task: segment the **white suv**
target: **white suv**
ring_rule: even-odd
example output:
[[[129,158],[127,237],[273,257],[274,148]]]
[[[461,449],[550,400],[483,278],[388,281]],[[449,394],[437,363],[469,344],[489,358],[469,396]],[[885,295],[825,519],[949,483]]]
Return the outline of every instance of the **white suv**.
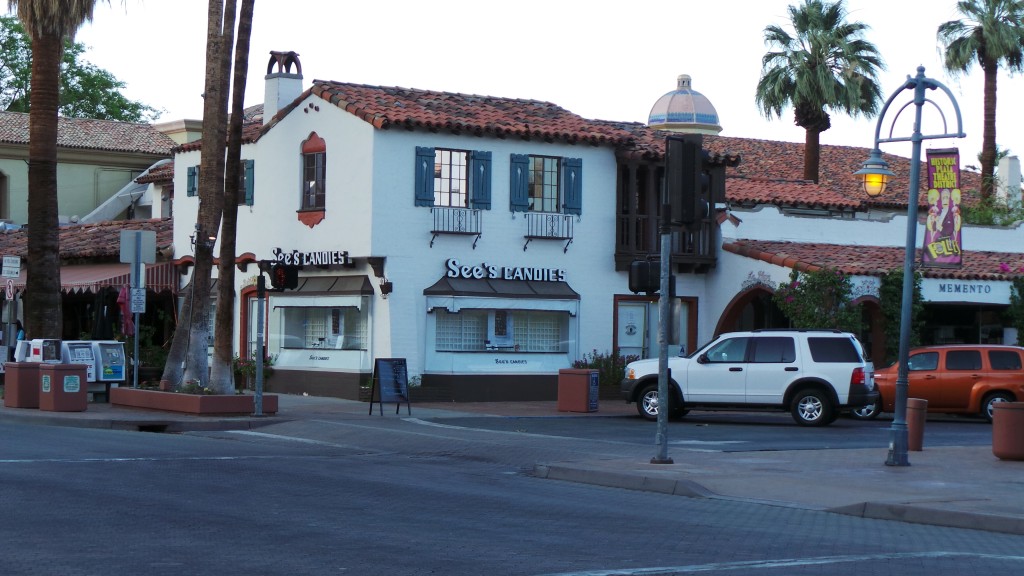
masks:
[[[723,410],[775,409],[790,411],[795,421],[803,426],[822,426],[833,422],[840,413],[873,404],[878,397],[870,365],[865,360],[861,343],[851,334],[835,330],[757,330],[746,332],[725,333],[688,356],[669,358],[669,417],[682,418],[690,409]],[[639,415],[656,421],[659,409],[658,386],[658,358],[635,361],[628,364],[621,389],[626,402],[636,402]]]

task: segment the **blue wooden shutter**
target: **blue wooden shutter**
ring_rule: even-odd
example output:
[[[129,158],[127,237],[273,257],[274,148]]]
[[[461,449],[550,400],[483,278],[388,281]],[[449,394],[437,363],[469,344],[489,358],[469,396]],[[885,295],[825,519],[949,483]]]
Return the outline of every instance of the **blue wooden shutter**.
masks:
[[[471,208],[490,210],[491,208],[491,151],[472,151],[470,154],[470,185],[472,191],[471,202]]]
[[[415,206],[421,206],[432,207],[434,204],[434,184],[435,152],[433,147],[416,147],[415,186]]]
[[[582,159],[578,158],[563,158],[563,210],[564,214],[580,215],[582,207]]]
[[[244,202],[246,206],[254,206],[254,160],[243,160],[244,190]]]
[[[198,192],[199,166],[192,166],[187,168],[187,180],[186,195],[190,197],[197,196]]]
[[[512,212],[523,211],[528,211],[529,207],[529,191],[528,187],[529,177],[529,156],[516,154],[512,154],[510,161],[511,165],[510,172],[510,209]]]

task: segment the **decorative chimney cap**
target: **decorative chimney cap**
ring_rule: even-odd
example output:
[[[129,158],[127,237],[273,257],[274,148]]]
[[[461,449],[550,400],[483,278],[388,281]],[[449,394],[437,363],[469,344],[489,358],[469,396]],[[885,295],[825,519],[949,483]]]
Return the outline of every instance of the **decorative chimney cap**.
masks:
[[[270,59],[267,69],[267,75],[275,74],[292,74],[291,67],[293,63],[296,68],[296,74],[302,76],[301,64],[298,58],[299,54],[293,51],[284,52],[282,51],[270,51]],[[276,63],[277,70],[274,69]]]

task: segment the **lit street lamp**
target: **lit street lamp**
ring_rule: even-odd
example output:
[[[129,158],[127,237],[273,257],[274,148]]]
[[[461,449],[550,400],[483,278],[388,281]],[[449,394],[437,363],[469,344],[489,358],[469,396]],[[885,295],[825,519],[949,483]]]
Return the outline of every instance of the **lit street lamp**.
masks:
[[[894,420],[890,429],[889,455],[885,465],[896,466],[908,466],[908,433],[907,424],[908,366],[913,286],[913,269],[916,253],[916,241],[921,152],[921,141],[927,139],[964,138],[961,114],[957,103],[950,90],[939,82],[924,76],[924,66],[919,66],[915,77],[908,76],[906,82],[890,96],[881,110],[875,132],[874,145],[869,158],[855,174],[861,177],[864,190],[872,198],[884,193],[889,177],[894,176],[881,156],[879,144],[911,141],[912,150],[907,219],[907,228],[902,291],[902,296]],[[925,89],[941,89],[951,101],[956,117],[957,132],[948,132],[945,116],[935,102],[925,97]],[[942,118],[944,134],[922,135],[921,130],[922,107],[925,102],[933,104]],[[894,99],[904,91],[913,89],[913,101],[905,104],[897,111],[890,125],[889,137],[881,139],[881,128],[887,112]],[[892,129],[900,114],[912,104],[916,107],[912,136],[893,137]]]

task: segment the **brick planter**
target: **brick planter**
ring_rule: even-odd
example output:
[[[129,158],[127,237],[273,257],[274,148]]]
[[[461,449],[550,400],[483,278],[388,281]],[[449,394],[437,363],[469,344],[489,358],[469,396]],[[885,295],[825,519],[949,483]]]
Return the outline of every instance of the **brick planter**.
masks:
[[[110,404],[115,405],[200,415],[245,415],[254,413],[254,395],[200,395],[131,388],[111,388]],[[262,394],[262,413],[267,414],[275,414],[278,410],[278,396],[273,394]]]

